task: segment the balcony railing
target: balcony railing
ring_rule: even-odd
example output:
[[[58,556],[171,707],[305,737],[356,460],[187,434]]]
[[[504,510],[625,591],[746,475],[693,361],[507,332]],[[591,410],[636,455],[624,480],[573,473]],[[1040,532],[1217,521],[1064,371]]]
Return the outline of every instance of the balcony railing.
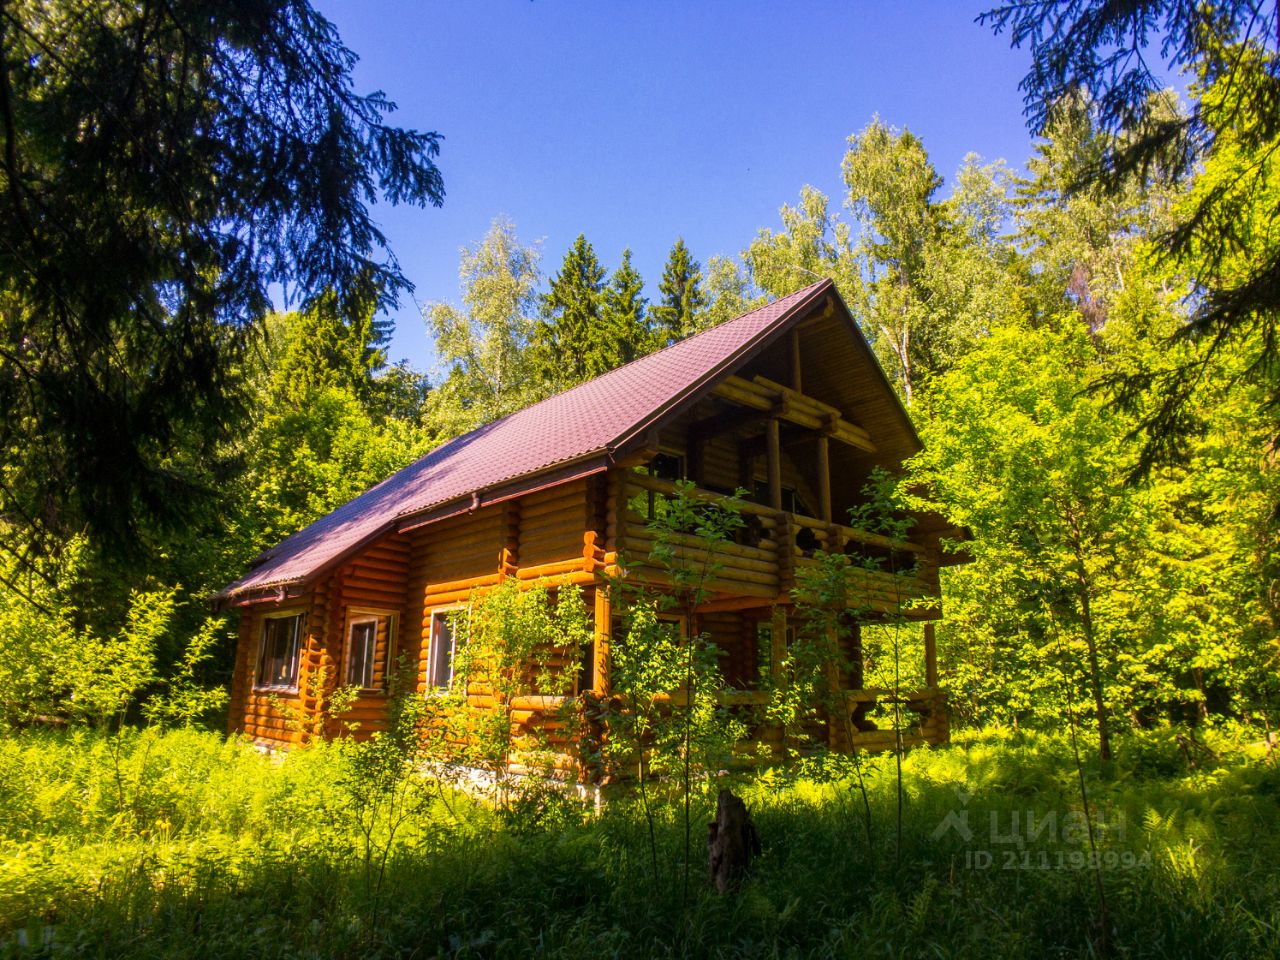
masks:
[[[717,593],[737,593],[750,596],[777,597],[790,592],[803,578],[803,571],[817,568],[816,552],[844,553],[853,559],[847,574],[849,603],[885,613],[917,606],[921,599],[937,596],[937,568],[925,547],[915,542],[895,540],[874,533],[740,500],[735,504],[746,521],[741,542],[710,544],[690,533],[665,534],[663,538],[676,564],[708,564],[708,589]],[[616,542],[620,556],[643,578],[660,582],[664,578],[649,559],[658,542],[647,516],[631,506],[646,502],[649,494],[676,495],[676,483],[639,474],[627,474],[621,490],[623,505],[618,517]],[[687,494],[697,500],[720,504],[727,499],[723,494],[695,487]]]

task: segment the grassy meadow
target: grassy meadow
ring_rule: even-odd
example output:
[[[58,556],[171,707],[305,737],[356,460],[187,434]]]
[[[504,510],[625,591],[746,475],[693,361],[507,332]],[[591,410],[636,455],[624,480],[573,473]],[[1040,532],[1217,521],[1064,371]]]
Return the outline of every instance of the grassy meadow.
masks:
[[[35,731],[0,740],[0,955],[119,957],[521,957],[538,956],[905,957],[1279,957],[1280,768],[1259,749],[1222,733],[1203,743],[1157,734],[1123,740],[1109,770],[1084,757],[1099,869],[1093,869],[1074,759],[1067,738],[991,731],[958,735],[954,746],[906,755],[901,848],[898,844],[893,756],[864,760],[870,831],[856,777],[792,779],[773,774],[724,781],[747,798],[764,849],[739,892],[718,896],[706,881],[704,838],[715,792],[705,783],[694,800],[689,890],[685,894],[683,805],[675,795],[658,799],[653,844],[637,799],[617,793],[599,810],[550,790],[529,792],[499,809],[465,798],[434,778],[416,775],[377,792],[367,756],[349,744],[328,744],[269,758],[242,741],[198,731],[127,731],[120,735]]]

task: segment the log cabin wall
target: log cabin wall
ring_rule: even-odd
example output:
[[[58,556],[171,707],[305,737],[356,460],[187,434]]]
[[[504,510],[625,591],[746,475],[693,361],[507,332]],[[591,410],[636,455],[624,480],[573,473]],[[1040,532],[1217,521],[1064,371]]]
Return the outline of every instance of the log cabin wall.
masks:
[[[307,689],[323,659],[328,617],[327,605],[330,583],[327,579],[303,596],[276,603],[257,603],[241,610],[236,661],[234,667],[228,722],[231,732],[242,732],[255,741],[274,746],[285,746],[305,741],[309,731],[308,718],[313,707]],[[294,615],[301,615],[298,655],[298,678],[295,688],[273,687],[260,683],[257,674],[262,649],[264,625],[269,618]]]
[[[421,527],[409,533],[411,566],[408,575],[410,603],[416,610],[412,617],[419,626],[417,637],[418,692],[425,695],[430,691],[429,660],[434,615],[464,605],[475,589],[495,585],[500,578],[500,567],[507,547],[508,505],[497,504]]]
[[[351,675],[352,627],[357,621],[374,622],[375,628],[371,685],[359,691],[350,709],[329,719],[324,728],[329,736],[351,728],[356,737],[362,739],[385,727],[387,715],[387,698],[402,647],[406,619],[419,620],[409,611],[408,594],[409,566],[412,548],[409,537],[392,533],[360,553],[333,576],[329,594],[329,611],[322,663],[325,695],[330,696],[340,686],[355,685]],[[323,710],[324,703],[311,703],[311,709]]]
[[[696,619],[696,628],[702,633],[721,651],[719,660],[720,670],[726,687],[733,689],[750,689],[758,686],[761,678],[759,668],[759,654],[757,642],[757,619],[750,614],[738,610],[699,614]]]
[[[515,577],[531,586],[539,580],[587,587],[584,598],[588,611],[595,610],[595,571],[604,563],[607,540],[607,479],[601,475],[564,483],[414,530],[409,534],[408,607],[406,617],[417,640],[418,692],[429,697],[433,685],[431,675],[433,625],[437,616],[467,605],[474,593],[497,585],[502,578]],[[543,709],[547,698],[532,696],[510,705],[516,736],[538,736],[564,756],[560,766],[568,766],[572,747],[571,725],[552,708]],[[568,690],[575,693],[580,671],[588,676],[592,666],[566,650],[552,659]],[[494,692],[487,684],[473,683],[467,690],[469,706],[479,709],[496,708]]]

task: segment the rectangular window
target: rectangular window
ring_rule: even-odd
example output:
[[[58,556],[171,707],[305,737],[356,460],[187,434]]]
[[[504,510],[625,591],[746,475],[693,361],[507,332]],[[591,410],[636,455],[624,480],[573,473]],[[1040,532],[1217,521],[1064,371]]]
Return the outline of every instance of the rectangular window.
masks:
[[[299,655],[302,613],[288,615],[264,617],[257,679],[257,686],[287,689],[296,689],[298,681]]]
[[[458,640],[455,620],[458,614],[458,608],[436,611],[432,614],[427,683],[429,689],[447,690],[451,687],[454,676],[454,663]]]
[[[686,472],[684,456],[676,454],[661,452],[654,456],[648,465],[650,475],[656,478],[673,482],[685,479]]]
[[[773,626],[770,620],[759,620],[756,626],[756,666],[757,678],[769,677],[772,673],[772,654]]]
[[[378,659],[377,655],[379,624],[379,617],[369,617],[352,621],[349,632],[345,683],[349,685],[354,685],[367,689],[376,687],[375,669]]]
[[[683,480],[686,475],[685,458],[679,454],[660,452],[647,463],[634,468],[635,473],[671,482]],[[628,503],[628,508],[634,510],[650,521],[663,515],[664,495],[649,490],[633,498]]]
[[[781,498],[783,511],[805,516],[814,517],[814,513],[793,487],[783,485],[781,489]],[[755,479],[753,486],[752,501],[765,506],[770,505],[770,494],[768,481],[764,479]]]

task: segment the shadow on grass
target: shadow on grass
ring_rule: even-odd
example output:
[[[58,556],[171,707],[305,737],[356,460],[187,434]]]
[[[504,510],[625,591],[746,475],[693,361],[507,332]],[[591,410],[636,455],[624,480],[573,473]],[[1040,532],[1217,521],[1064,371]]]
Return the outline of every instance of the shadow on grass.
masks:
[[[634,804],[618,799],[596,818],[567,813],[552,826],[517,829],[478,807],[437,807],[390,852],[383,905],[374,921],[368,871],[344,830],[323,752],[272,769],[234,752],[217,755],[238,771],[242,788],[218,780],[220,763],[197,764],[215,783],[202,787],[170,782],[169,829],[141,830],[135,813],[123,825],[90,816],[85,771],[67,759],[37,771],[0,756],[0,788],[6,809],[25,777],[42,776],[45,787],[34,803],[44,818],[5,814],[4,953],[149,957],[374,956],[460,957],[551,956],[856,956],[1021,958],[1095,955],[1100,942],[1093,869],[1068,747],[1052,737],[975,736],[949,749],[913,752],[905,763],[907,799],[901,856],[895,849],[892,764],[882,758],[868,780],[874,824],[870,845],[862,828],[861,798],[852,784],[739,782],[759,827],[765,850],[741,892],[721,898],[700,885],[688,904],[680,901],[683,834],[674,809],[659,824],[661,874],[651,876],[645,824]],[[1101,871],[1111,909],[1113,953],[1133,957],[1276,957],[1279,779],[1274,768],[1235,752],[1191,766],[1164,751],[1135,744],[1110,771],[1088,758],[1088,780],[1096,805]],[[147,775],[163,782],[170,772],[164,744],[149,753]]]

